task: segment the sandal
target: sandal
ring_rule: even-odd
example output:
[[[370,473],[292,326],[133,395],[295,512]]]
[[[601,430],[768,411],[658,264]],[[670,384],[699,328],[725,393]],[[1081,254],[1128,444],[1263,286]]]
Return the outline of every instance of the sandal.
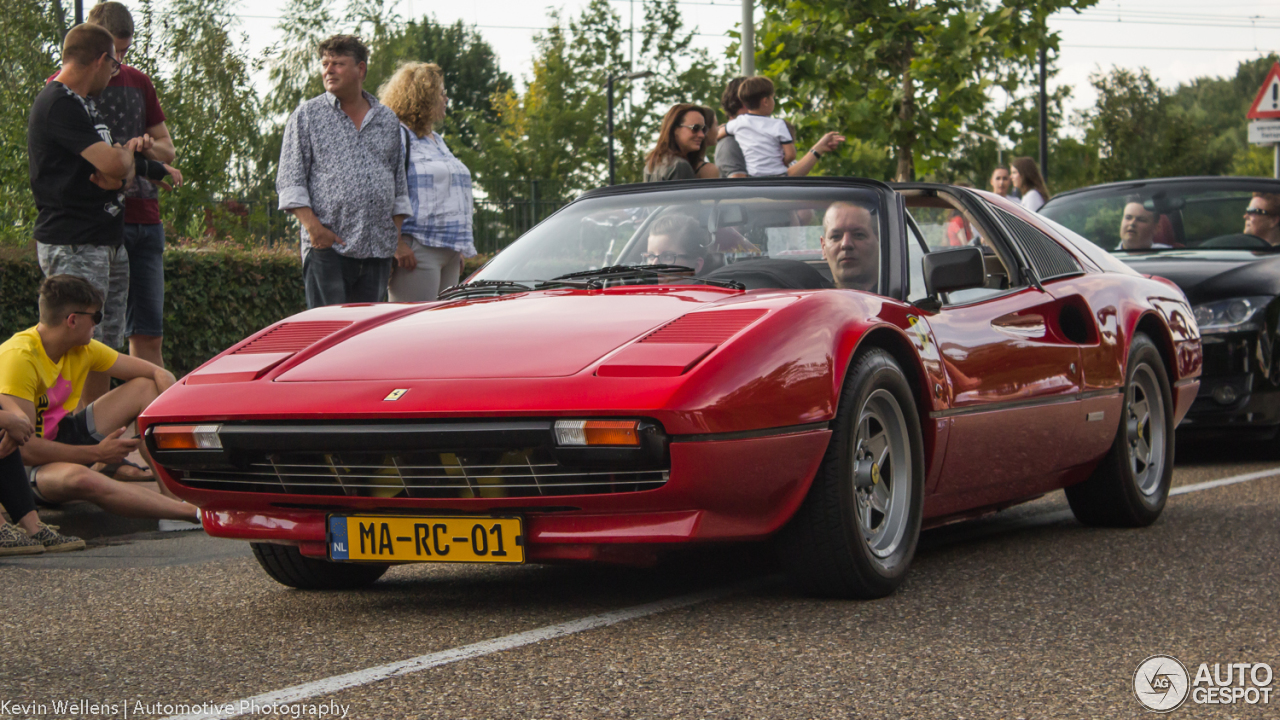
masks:
[[[105,464],[98,472],[123,482],[148,482],[156,479],[148,467],[125,460],[119,463]]]

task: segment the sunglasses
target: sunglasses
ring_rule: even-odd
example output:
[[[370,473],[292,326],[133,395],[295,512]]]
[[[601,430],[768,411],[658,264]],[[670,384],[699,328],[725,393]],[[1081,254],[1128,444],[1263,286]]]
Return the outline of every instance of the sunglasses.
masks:
[[[103,311],[100,309],[94,312],[80,311],[71,311],[70,314],[77,315],[84,315],[90,317],[94,324],[96,325],[101,323],[103,319]]]
[[[1243,214],[1249,215],[1272,216],[1278,215],[1275,213],[1269,212],[1260,208],[1250,207],[1245,210]]]
[[[701,133],[705,133],[707,130],[707,126],[702,124],[686,125],[683,124],[678,127],[688,128],[695,134]]]

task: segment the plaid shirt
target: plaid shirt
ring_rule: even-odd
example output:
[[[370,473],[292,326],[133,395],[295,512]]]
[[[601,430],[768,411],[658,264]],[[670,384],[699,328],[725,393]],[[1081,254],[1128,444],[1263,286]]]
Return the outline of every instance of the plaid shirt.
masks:
[[[424,138],[419,138],[402,124],[402,142],[408,142],[408,163],[407,182],[409,199],[412,210],[402,227],[402,232],[425,246],[452,249],[460,252],[464,258],[477,255],[473,240],[473,196],[470,170],[450,152],[439,134],[434,132]]]
[[[353,258],[389,258],[394,255],[398,237],[392,216],[409,214],[410,208],[405,181],[405,165],[397,116],[367,91],[362,94],[371,106],[358,130],[342,109],[337,97],[327,92],[303,103],[289,118],[284,135],[277,178],[280,210],[310,207],[323,225],[334,231],[344,244],[332,246],[341,255]],[[311,246],[305,227],[301,233],[304,252]]]

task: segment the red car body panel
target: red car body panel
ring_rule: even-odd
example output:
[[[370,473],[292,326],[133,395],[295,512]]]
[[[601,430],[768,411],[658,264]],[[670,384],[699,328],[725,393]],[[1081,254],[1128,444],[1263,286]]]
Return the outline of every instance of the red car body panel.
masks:
[[[826,451],[847,367],[863,343],[888,348],[905,368],[917,396],[926,460],[925,524],[938,524],[1022,501],[1086,479],[1116,437],[1128,344],[1139,330],[1150,334],[1166,356],[1179,421],[1196,395],[1200,365],[1199,335],[1185,298],[1170,282],[1105,269],[1084,253],[1072,250],[1087,272],[973,304],[928,311],[897,300],[855,291],[732,290],[694,285],[545,290],[480,300],[331,307],[307,311],[281,324],[333,322],[338,329],[297,352],[237,354],[281,326],[270,327],[209,362],[156,400],[139,421],[141,432],[161,423],[199,423],[619,417],[653,419],[670,438],[670,479],[659,488],[635,492],[524,497],[390,498],[297,495],[201,489],[161,464],[159,477],[175,494],[204,508],[204,527],[211,536],[296,544],[307,555],[324,556],[327,512],[521,514],[529,560],[636,560],[660,545],[765,539],[783,527],[802,502]],[[726,339],[686,338],[662,347],[638,341],[679,317],[729,311],[753,311]],[[1074,339],[1063,321],[1082,317],[1085,336]],[[407,390],[396,401],[385,400],[393,390]]]

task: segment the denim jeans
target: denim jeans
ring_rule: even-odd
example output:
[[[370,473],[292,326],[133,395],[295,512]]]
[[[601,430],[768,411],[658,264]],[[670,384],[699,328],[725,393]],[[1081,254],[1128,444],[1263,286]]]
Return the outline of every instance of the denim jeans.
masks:
[[[323,306],[349,303],[385,301],[393,258],[347,258],[331,248],[320,249],[309,248],[304,258],[303,269],[307,304],[309,309]]]

